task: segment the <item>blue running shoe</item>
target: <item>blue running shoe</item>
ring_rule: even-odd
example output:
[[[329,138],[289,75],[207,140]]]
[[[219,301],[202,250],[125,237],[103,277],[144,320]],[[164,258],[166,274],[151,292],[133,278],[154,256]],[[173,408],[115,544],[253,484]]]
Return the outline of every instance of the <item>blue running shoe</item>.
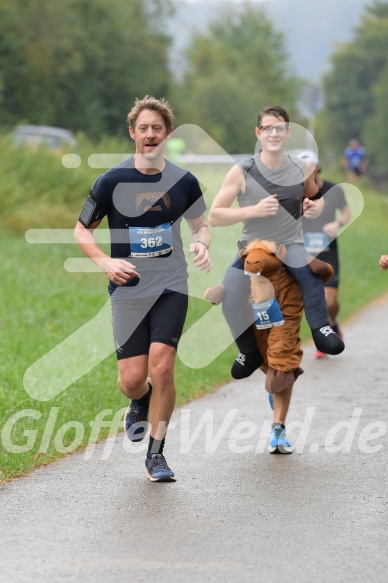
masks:
[[[273,394],[271,393],[270,392],[268,396],[269,404],[272,410],[274,410],[274,403]]]
[[[292,452],[291,445],[287,437],[286,431],[280,424],[276,424],[273,428],[270,435],[270,439],[269,452],[275,454],[279,453],[282,454],[291,454]]]
[[[133,399],[132,400],[124,416],[124,428],[128,438],[133,442],[139,442],[144,438],[147,433],[148,425],[148,417],[149,407],[140,406],[137,400]],[[146,379],[149,385],[149,393],[151,394],[152,390],[152,386],[150,379]]]
[[[176,480],[174,473],[169,467],[165,458],[163,454],[153,454],[146,458],[145,463],[146,467],[148,471],[148,477],[151,482],[175,482]]]

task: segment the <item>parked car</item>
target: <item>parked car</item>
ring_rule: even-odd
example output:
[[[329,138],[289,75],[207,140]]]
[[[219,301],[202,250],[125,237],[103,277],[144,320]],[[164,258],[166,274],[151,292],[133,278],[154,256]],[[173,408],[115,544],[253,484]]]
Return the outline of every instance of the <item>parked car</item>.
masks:
[[[26,145],[33,148],[44,146],[53,151],[62,153],[64,149],[75,148],[77,144],[76,140],[71,131],[61,128],[49,126],[25,125],[20,125],[15,128],[13,135],[14,142],[15,146]]]

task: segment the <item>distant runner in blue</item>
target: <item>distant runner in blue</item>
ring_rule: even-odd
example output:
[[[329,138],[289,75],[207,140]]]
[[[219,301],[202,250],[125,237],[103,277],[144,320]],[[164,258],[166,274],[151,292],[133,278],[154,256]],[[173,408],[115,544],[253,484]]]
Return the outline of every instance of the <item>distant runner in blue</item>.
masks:
[[[365,172],[368,162],[366,155],[365,148],[361,145],[357,139],[351,139],[349,142],[348,147],[345,148],[343,157],[342,161],[342,165],[348,172],[348,180],[353,183],[356,183],[361,175]]]

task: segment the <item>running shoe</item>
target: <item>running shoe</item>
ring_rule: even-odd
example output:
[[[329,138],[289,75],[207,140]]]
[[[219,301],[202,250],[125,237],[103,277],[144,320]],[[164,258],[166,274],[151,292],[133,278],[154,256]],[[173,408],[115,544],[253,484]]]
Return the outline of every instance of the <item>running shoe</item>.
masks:
[[[148,425],[148,418],[149,406],[145,407],[140,405],[137,400],[133,399],[132,400],[124,416],[124,429],[128,438],[133,442],[139,442],[144,438],[147,433]],[[151,379],[147,379],[149,386],[149,392],[152,393],[152,388]]]
[[[146,467],[148,471],[148,477],[151,482],[172,482],[176,481],[174,473],[169,467],[165,458],[164,455],[159,453],[160,454],[153,454],[146,458],[145,463]]]
[[[292,452],[291,445],[287,437],[286,431],[280,424],[276,424],[271,431],[270,438],[269,453],[274,454],[291,454]]]
[[[274,410],[274,401],[273,394],[271,393],[269,393],[268,398],[271,409]]]
[[[320,359],[324,359],[328,358],[328,355],[325,353],[318,350],[316,350],[313,354],[313,359],[319,360]]]

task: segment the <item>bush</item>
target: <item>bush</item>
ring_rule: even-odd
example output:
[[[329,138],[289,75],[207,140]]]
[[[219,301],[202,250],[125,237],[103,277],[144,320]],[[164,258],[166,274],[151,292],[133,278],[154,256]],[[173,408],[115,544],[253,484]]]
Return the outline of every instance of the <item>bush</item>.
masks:
[[[1,225],[10,230],[20,233],[29,228],[73,227],[75,223],[87,194],[97,176],[106,170],[106,168],[91,168],[88,162],[90,154],[124,154],[129,152],[132,145],[130,141],[122,141],[112,138],[108,138],[95,145],[82,134],[77,135],[79,145],[76,153],[81,161],[79,168],[68,168],[63,165],[61,156],[43,148],[33,150],[27,147],[14,147],[10,135],[0,135],[0,146],[2,153],[2,179],[0,183],[0,195],[2,202]]]

